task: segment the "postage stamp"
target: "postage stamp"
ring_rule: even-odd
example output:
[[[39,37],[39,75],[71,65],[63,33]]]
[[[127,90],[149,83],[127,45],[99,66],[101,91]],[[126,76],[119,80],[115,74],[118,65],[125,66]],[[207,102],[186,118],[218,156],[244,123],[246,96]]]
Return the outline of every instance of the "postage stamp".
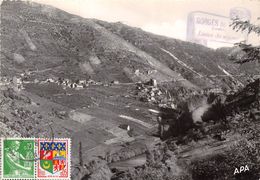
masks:
[[[1,159],[0,166],[1,168],[0,179],[6,180],[9,179],[17,179],[15,180],[24,179],[53,179],[70,180],[70,165],[71,161],[70,156],[70,138],[64,138],[63,139],[57,138],[51,139],[37,138],[1,138]]]
[[[2,150],[2,170],[3,178],[18,178],[16,177],[25,178],[34,178],[34,173],[35,169],[34,162],[32,161],[28,161],[28,159],[33,159],[34,155],[34,139],[5,139],[4,141],[3,139]]]
[[[46,178],[50,179],[51,178],[60,179],[65,178],[69,178],[70,170],[70,162],[69,158],[70,154],[69,149],[69,141],[68,139],[64,139],[52,140],[47,141],[43,139],[38,139],[38,149],[37,154],[39,154],[40,158],[37,162],[37,177],[40,178]]]

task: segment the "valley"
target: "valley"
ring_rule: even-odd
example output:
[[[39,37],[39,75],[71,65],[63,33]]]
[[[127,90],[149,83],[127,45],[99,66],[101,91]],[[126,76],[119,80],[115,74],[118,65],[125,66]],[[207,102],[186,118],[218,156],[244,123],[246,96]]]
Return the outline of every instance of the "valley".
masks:
[[[86,19],[47,5],[31,2],[6,0],[1,3],[1,54],[0,113],[1,137],[20,137],[71,138],[72,143],[71,162],[71,179],[107,180],[148,179],[154,180],[165,179],[185,180],[255,178],[260,175],[259,156],[260,142],[259,75],[260,71],[259,64],[253,62],[243,65],[236,64],[228,59],[235,50],[231,48],[212,49],[196,44],[153,34],[119,22],[111,23],[95,19]],[[241,175],[233,176],[234,168],[244,163],[250,164],[251,171]]]

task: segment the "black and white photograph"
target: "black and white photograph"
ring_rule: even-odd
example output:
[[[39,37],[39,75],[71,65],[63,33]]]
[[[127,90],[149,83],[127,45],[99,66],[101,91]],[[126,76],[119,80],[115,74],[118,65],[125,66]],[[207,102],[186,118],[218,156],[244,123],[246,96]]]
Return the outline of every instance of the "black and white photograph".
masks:
[[[0,140],[0,180],[11,180],[131,180],[260,180],[260,0],[0,0]]]

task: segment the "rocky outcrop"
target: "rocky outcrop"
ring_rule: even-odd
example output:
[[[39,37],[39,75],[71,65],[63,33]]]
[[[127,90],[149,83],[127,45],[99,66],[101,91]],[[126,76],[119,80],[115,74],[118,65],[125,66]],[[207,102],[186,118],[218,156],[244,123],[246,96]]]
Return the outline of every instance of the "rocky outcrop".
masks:
[[[160,118],[162,119],[159,121],[159,128],[160,134],[162,139],[166,139],[172,136],[180,136],[185,135],[189,129],[201,127],[203,123],[207,123],[211,121],[215,122],[221,122],[225,123],[228,116],[233,116],[241,111],[250,111],[253,118],[259,111],[259,97],[260,89],[259,91],[260,83],[259,85],[260,80],[258,79],[251,83],[250,83],[245,87],[231,94],[225,95],[224,94],[220,95],[211,93],[207,95],[202,96],[200,100],[195,100],[195,102],[187,101],[182,104],[184,105],[179,105],[177,109],[166,108],[162,108]],[[169,128],[163,128],[168,127]]]

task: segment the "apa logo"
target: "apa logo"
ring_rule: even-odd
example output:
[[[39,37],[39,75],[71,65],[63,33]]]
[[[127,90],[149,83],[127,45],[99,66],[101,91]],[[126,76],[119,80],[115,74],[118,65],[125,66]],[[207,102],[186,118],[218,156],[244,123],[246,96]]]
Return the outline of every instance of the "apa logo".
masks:
[[[239,170],[238,168],[235,168],[234,172],[234,176],[236,174],[239,174],[243,172],[249,171],[249,169],[248,165],[244,165],[246,166],[240,166]]]

